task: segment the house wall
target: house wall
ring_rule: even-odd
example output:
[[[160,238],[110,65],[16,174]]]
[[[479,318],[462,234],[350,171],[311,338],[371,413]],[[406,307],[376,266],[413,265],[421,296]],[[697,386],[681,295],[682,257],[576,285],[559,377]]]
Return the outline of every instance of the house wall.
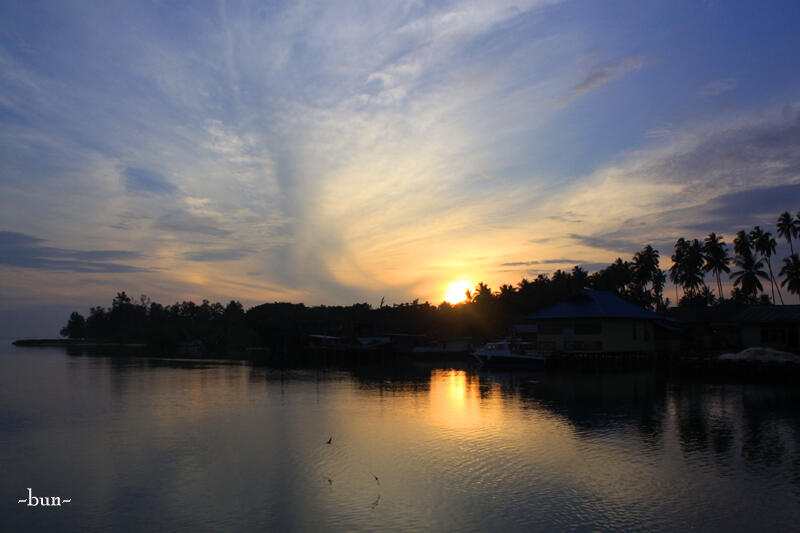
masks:
[[[655,350],[654,327],[652,321],[625,319],[570,319],[541,321],[538,325],[537,344],[538,348],[544,350],[575,352],[651,352]]]
[[[616,320],[604,320],[603,326],[605,351],[612,352],[651,352],[655,350],[654,329],[653,321],[621,319]]]
[[[758,346],[766,346],[781,350],[797,351],[800,344],[800,327],[798,324],[786,323],[764,323],[760,324],[744,324],[741,328],[741,335],[742,347],[746,348]]]
[[[747,348],[761,345],[761,329],[760,325],[754,324],[749,324],[741,326],[741,344],[743,348]]]

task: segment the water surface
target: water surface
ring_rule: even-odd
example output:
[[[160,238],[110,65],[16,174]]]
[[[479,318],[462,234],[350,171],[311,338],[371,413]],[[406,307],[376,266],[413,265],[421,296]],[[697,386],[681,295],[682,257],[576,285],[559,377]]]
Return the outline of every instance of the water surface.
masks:
[[[137,530],[431,531],[625,530],[782,531],[796,529],[800,516],[800,395],[797,386],[706,382],[670,379],[653,372],[611,373],[498,373],[427,367],[387,370],[272,369],[248,364],[70,355],[60,348],[4,348],[0,352],[0,529],[11,531],[54,530],[62,531]],[[62,508],[30,508],[16,502],[27,495],[27,486],[37,495],[71,498]]]

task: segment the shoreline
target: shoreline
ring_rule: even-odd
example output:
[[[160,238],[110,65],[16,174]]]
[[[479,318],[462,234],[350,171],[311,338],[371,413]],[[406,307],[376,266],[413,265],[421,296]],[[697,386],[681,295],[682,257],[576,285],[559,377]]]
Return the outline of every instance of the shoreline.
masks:
[[[144,348],[148,346],[144,343],[130,343],[110,341],[87,340],[79,339],[18,339],[11,342],[13,346],[36,347],[48,347],[71,346],[92,346],[115,347],[138,348]]]
[[[391,368],[413,364],[436,362],[448,366],[458,362],[460,367],[473,361],[465,353],[460,357],[445,357],[441,354],[422,354],[393,350],[341,350],[311,349],[299,346],[292,350],[276,353],[264,348],[254,348],[224,352],[199,352],[180,348],[164,351],[156,350],[150,351],[147,344],[81,339],[19,339],[12,342],[15,347],[64,347],[73,355],[91,354],[112,356],[119,355],[147,358],[205,361],[250,361],[256,364],[271,364],[283,367],[302,366],[357,366],[364,365]],[[699,351],[676,354],[655,353],[642,357],[588,357],[559,355],[546,362],[544,371],[627,371],[648,369],[659,370],[672,375],[702,377],[708,379],[748,378],[754,381],[776,381],[800,383],[800,354],[797,361],[785,361],[746,359],[720,359],[718,354]],[[511,371],[524,371],[525,367],[512,367]],[[104,353],[107,348],[112,351]]]

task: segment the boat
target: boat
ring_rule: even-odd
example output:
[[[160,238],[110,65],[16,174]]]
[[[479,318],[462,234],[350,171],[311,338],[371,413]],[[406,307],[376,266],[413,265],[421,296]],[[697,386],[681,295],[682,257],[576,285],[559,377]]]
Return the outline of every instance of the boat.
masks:
[[[546,360],[545,356],[536,351],[536,347],[534,343],[519,341],[512,339],[503,339],[490,342],[472,352],[472,355],[483,365],[507,365],[509,364],[531,366],[544,366]]]

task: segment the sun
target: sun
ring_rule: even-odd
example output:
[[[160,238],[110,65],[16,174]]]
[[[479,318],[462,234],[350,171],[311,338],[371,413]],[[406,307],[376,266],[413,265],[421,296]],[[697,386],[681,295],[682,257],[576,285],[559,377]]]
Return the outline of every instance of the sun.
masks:
[[[446,294],[443,300],[451,304],[460,303],[466,299],[465,292],[473,287],[470,281],[462,280],[458,281],[455,281],[449,284]]]

